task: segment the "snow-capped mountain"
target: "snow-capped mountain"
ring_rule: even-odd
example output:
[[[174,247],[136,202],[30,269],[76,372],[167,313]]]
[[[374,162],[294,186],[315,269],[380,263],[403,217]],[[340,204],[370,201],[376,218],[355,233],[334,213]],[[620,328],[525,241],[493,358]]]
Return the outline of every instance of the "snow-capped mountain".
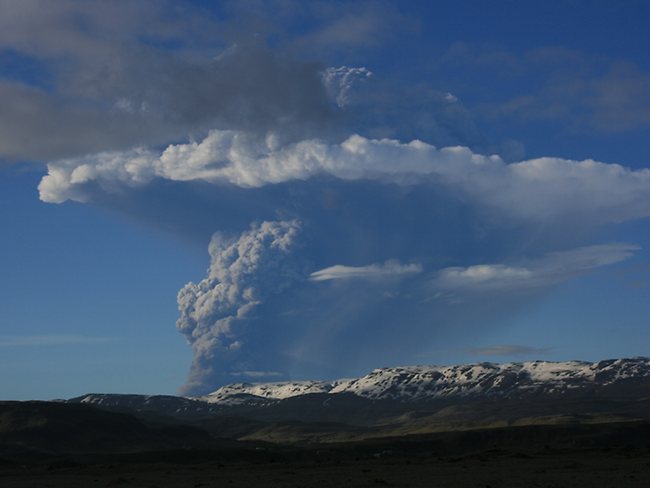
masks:
[[[184,425],[207,430],[214,437],[277,442],[319,442],[405,435],[523,425],[563,425],[650,421],[650,357],[601,361],[593,363],[577,361],[557,362],[535,361],[498,364],[484,363],[449,366],[419,366],[379,368],[360,378],[331,381],[305,381],[262,383],[238,383],[225,386],[208,395],[198,398],[163,396],[104,394],[86,394],[66,402],[89,404],[100,409],[132,415],[148,425]]]
[[[181,419],[232,416],[262,419],[298,419],[335,421],[355,415],[360,423],[369,415],[379,416],[414,410],[435,410],[443,405],[472,402],[498,402],[502,400],[521,400],[531,405],[548,400],[553,404],[564,404],[555,400],[585,401],[594,405],[603,400],[609,403],[627,399],[636,403],[650,401],[650,357],[601,361],[593,363],[577,361],[557,362],[536,361],[497,364],[483,363],[452,366],[420,366],[380,368],[360,378],[331,381],[307,381],[264,383],[238,383],[225,386],[206,396],[195,398],[159,396],[106,394],[89,394],[68,400],[69,403],[87,403],[103,409],[160,414]]]
[[[315,381],[264,383],[241,383],[225,386],[206,396],[197,399],[212,404],[231,405],[249,402],[253,399],[277,401],[313,393],[325,393],[331,395],[346,393],[373,400],[396,400],[404,402],[476,397],[489,398],[507,398],[548,394],[559,394],[598,389],[629,381],[650,380],[650,358],[634,358],[602,361],[593,363],[578,361],[556,362],[539,361],[496,364],[492,363],[483,363],[452,366],[423,366],[379,368],[360,378],[327,382]]]

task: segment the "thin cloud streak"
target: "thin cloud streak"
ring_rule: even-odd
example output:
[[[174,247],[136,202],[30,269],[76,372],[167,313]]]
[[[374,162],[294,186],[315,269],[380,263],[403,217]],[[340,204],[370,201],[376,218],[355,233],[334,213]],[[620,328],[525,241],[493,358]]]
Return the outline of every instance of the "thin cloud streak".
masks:
[[[0,347],[24,347],[47,346],[54,346],[80,344],[92,344],[103,343],[111,341],[113,339],[102,337],[95,337],[76,335],[57,334],[58,335],[12,336],[0,336]]]
[[[614,243],[601,245],[587,246],[560,252],[549,253],[542,257],[535,260],[531,260],[524,266],[511,266],[504,264],[483,264],[466,267],[452,267],[441,270],[434,281],[436,287],[440,289],[470,292],[521,290],[551,286],[588,273],[600,267],[617,263],[629,258],[641,248],[635,244]]]
[[[388,261],[383,264],[375,264],[357,267],[341,265],[337,265],[325,268],[310,274],[310,281],[326,281],[335,280],[358,279],[369,280],[399,278],[405,275],[422,273],[422,266],[418,264],[403,265],[395,261]]]
[[[484,347],[470,348],[469,351],[472,355],[481,356],[521,356],[544,355],[548,354],[551,350],[550,348],[540,348],[522,345],[503,344],[501,345],[488,346]]]

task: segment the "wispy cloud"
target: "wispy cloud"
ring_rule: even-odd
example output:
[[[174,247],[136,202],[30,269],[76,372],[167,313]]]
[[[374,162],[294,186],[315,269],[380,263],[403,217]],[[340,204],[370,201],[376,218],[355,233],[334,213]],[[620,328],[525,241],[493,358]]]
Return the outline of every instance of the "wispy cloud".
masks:
[[[538,348],[529,346],[521,345],[502,344],[502,345],[487,346],[483,347],[472,348],[468,349],[470,353],[477,356],[520,356],[543,355],[550,353],[550,348]]]
[[[283,373],[275,371],[239,371],[235,372],[231,372],[230,375],[236,377],[260,378],[265,378],[278,377],[283,375]]]
[[[504,264],[483,264],[466,267],[452,267],[441,270],[434,282],[437,288],[442,289],[468,292],[529,289],[553,285],[590,272],[597,268],[622,261],[633,255],[641,247],[631,244],[613,243],[603,245],[587,246],[561,252],[549,253],[540,258],[529,261],[522,266],[512,266]]]
[[[441,60],[449,70],[461,66],[473,72],[479,72],[487,76],[484,87],[493,87],[491,100],[496,100],[493,83],[503,83],[508,79],[535,78],[536,83],[522,83],[511,91],[508,99],[482,104],[479,110],[487,119],[511,118],[526,123],[543,120],[552,121],[561,126],[570,126],[572,130],[593,131],[604,133],[622,133],[647,127],[650,123],[650,98],[647,87],[650,82],[650,72],[634,62],[614,59],[562,47],[543,47],[518,54],[511,50],[485,45],[462,43],[454,43]]]
[[[22,336],[0,336],[0,346],[5,348],[14,347],[52,346],[80,344],[102,343],[110,341],[110,338],[100,337],[95,337],[76,335],[61,334],[59,335],[44,335]]]
[[[336,265],[311,273],[310,278],[311,281],[321,281],[351,279],[361,279],[368,280],[392,278],[410,274],[414,274],[422,272],[422,267],[418,264],[413,264],[403,265],[395,261],[388,261],[383,264],[374,264],[366,266],[357,267],[341,265]]]

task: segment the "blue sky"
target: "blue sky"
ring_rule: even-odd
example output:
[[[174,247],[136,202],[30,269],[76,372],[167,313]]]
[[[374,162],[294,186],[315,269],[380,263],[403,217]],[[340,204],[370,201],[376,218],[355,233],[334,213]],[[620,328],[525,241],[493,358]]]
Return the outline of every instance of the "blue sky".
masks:
[[[408,2],[87,2],[0,2],[0,190],[0,362],[3,399],[70,397],[90,391],[200,394],[227,382],[342,377],[389,365],[481,361],[597,359],[648,354],[650,166],[647,160],[650,123],[650,67],[646,2]]]

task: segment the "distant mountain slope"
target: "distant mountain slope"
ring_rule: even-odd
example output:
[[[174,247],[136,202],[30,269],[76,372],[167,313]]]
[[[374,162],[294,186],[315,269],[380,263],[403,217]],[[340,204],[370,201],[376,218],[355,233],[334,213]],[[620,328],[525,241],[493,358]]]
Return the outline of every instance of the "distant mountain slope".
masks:
[[[14,452],[18,449],[48,453],[69,452],[94,453],[101,452],[131,452],[143,450],[179,448],[189,445],[206,445],[212,441],[211,437],[201,430],[187,426],[177,425],[152,425],[127,414],[101,410],[88,405],[68,404],[57,402],[26,402],[0,401],[0,452]]]
[[[480,398],[508,398],[538,395],[557,395],[572,392],[590,392],[628,384],[632,386],[650,379],[650,358],[633,358],[629,359],[607,360],[593,363],[578,361],[556,362],[538,361],[500,364],[484,363],[453,366],[424,366],[380,368],[360,378],[327,382],[317,381],[267,383],[254,384],[244,383],[229,385],[199,399],[208,403],[225,405],[240,404],[242,399],[279,400],[314,393],[340,394],[347,393],[374,400],[396,400],[402,402],[419,402],[424,400]]]
[[[356,440],[375,437],[523,425],[567,425],[650,420],[650,358],[634,358],[602,361],[593,363],[576,361],[561,362],[485,363],[442,367],[434,366],[397,367],[377,369],[360,378],[334,381],[309,381],[228,385],[202,398],[134,395],[88,394],[67,401],[92,405],[103,409],[134,413],[141,419],[163,422],[178,421],[205,429],[215,436],[281,442],[306,441],[310,442]]]
[[[172,417],[180,417],[202,415],[207,415],[219,410],[218,406],[213,406],[202,400],[166,395],[111,394],[95,393],[90,393],[66,400],[66,403],[78,403],[91,405],[105,409],[114,410],[142,412],[154,412],[160,415]]]

